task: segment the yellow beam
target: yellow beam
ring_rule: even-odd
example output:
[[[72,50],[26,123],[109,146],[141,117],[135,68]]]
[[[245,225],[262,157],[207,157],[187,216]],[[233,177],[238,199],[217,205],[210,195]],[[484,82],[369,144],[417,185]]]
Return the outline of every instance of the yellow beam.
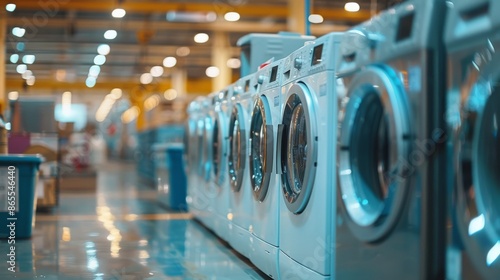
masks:
[[[325,20],[338,21],[345,21],[354,23],[358,22],[362,22],[367,20],[371,18],[371,12],[368,10],[361,10],[357,12],[348,12],[343,9],[325,9],[321,8],[321,9],[312,7],[312,14],[320,14]]]
[[[118,87],[125,91],[132,92],[140,86],[138,82],[121,79],[114,79],[98,80],[94,88],[87,88],[84,80],[81,80],[73,82],[61,82],[51,79],[37,79],[34,86],[27,87],[27,91],[31,94],[35,94],[38,92],[48,92],[71,91],[77,93],[102,92],[109,93],[110,90]],[[207,78],[197,79],[192,78],[187,80],[186,90],[188,94],[207,94],[211,92],[212,88],[212,79]],[[156,84],[146,87],[146,90],[154,91],[162,94],[166,90],[172,88],[173,85],[170,79],[166,79]],[[23,82],[25,81],[20,78],[8,79],[6,83],[6,87],[8,91],[19,91],[20,93],[24,92]]]
[[[73,24],[78,29],[105,29],[109,27],[113,27],[122,30],[130,30],[137,31],[144,30],[144,21],[136,20],[117,21],[116,19],[77,19],[72,22],[69,18],[50,18],[42,25],[37,25],[35,21],[30,21],[22,17],[9,17],[8,22],[9,26],[22,26],[26,28],[28,32],[36,33],[37,29],[44,28],[57,27]],[[149,27],[151,31],[185,30],[188,31],[206,31],[239,32],[274,32],[283,31],[287,25],[278,23],[274,24],[239,21],[229,24],[226,22],[221,21],[206,23],[185,23],[175,22],[157,21]]]
[[[16,3],[18,9],[22,10],[25,9],[43,11],[49,16],[56,11],[69,10],[99,12],[110,12],[115,8],[119,6],[128,12],[145,13],[153,13],[173,11],[198,12],[205,12],[214,11],[220,15],[230,11],[238,12],[243,17],[268,17],[287,18],[288,12],[286,6],[274,4],[254,4],[234,5],[230,5],[217,0],[212,3],[186,3],[154,2],[144,1],[136,2],[126,1],[122,4],[118,5],[116,0],[101,0],[97,1],[77,0],[54,0],[50,1],[38,0],[23,0]],[[350,13],[341,8],[313,8],[313,12],[321,14],[326,19],[330,20],[359,22],[369,18],[370,11],[362,11],[355,13]]]

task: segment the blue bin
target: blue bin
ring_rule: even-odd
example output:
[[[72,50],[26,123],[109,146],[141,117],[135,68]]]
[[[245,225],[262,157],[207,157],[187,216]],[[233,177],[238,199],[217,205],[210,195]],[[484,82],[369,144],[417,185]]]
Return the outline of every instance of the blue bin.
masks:
[[[186,186],[187,183],[183,159],[183,145],[178,143],[171,143],[163,146],[158,146],[157,153],[166,153],[166,157],[158,156],[159,160],[164,160],[165,167],[160,165],[160,170],[164,168],[166,172],[165,173],[163,180],[166,184],[158,186],[158,198],[160,203],[173,210],[183,211],[187,211],[186,196],[187,191]]]
[[[30,238],[35,221],[34,216],[36,208],[35,189],[40,164],[44,161],[43,157],[38,155],[19,155],[11,154],[9,155],[0,155],[0,238]],[[8,204],[15,200],[15,205]],[[14,190],[15,197],[11,194]],[[13,189],[11,185],[15,185]]]

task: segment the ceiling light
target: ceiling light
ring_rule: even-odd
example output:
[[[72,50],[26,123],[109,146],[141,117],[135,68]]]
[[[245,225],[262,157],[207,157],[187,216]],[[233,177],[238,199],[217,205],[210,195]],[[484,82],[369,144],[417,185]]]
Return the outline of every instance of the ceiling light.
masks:
[[[99,65],[97,66],[103,65],[106,61],[106,57],[103,55],[99,55],[95,56],[94,60],[94,64]]]
[[[176,90],[174,89],[169,89],[164,92],[164,98],[167,100],[173,100],[177,98],[178,94]]]
[[[240,14],[236,12],[229,12],[224,15],[224,19],[227,21],[234,22],[239,20],[240,18]]]
[[[205,74],[209,77],[214,78],[218,76],[219,76],[220,72],[219,68],[215,66],[211,66],[207,68]]]
[[[116,100],[122,97],[122,90],[119,88],[116,88],[112,89],[109,95],[111,95],[109,96]]]
[[[174,57],[166,57],[163,61],[163,66],[168,67],[166,68],[171,68],[175,66],[177,62],[177,59]]]
[[[149,73],[145,73],[140,76],[140,83],[143,84],[150,84],[153,80],[153,76]]]
[[[108,55],[110,52],[110,46],[107,44],[102,44],[98,46],[97,50],[98,54],[103,55]]]
[[[18,27],[14,27],[12,30],[12,34],[17,37],[23,37],[25,34],[26,30],[23,28]]]
[[[35,83],[35,76],[31,76],[26,80],[26,84],[29,86],[33,86]]]
[[[85,83],[87,87],[92,88],[96,85],[96,78],[94,77],[87,77],[86,81]]]
[[[229,68],[236,69],[240,67],[241,65],[241,61],[237,58],[232,58],[228,59],[228,60],[226,64]]]
[[[24,64],[19,64],[16,68],[17,73],[22,74],[25,72],[26,72],[27,68],[28,67]]]
[[[163,67],[161,66],[155,66],[151,68],[150,73],[153,77],[159,77],[163,75],[164,71]]]
[[[18,62],[19,58],[19,55],[17,54],[12,54],[10,57],[10,62],[14,64]]]
[[[140,110],[137,106],[133,106],[127,110],[121,115],[121,119],[123,123],[129,123],[136,119],[139,116]]]
[[[119,8],[112,10],[112,16],[115,18],[122,18],[126,15],[126,11],[123,9]]]
[[[194,36],[194,41],[197,43],[206,43],[209,39],[209,35],[205,33],[199,33]]]
[[[9,92],[8,95],[8,99],[14,101],[18,99],[19,93],[16,91],[11,91],[13,92]]]
[[[96,65],[92,65],[94,66],[91,66],[89,70],[89,74],[88,75],[92,77],[97,77],[99,75],[101,68],[100,70],[100,66]]]
[[[310,23],[317,24],[322,23],[324,20],[322,16],[318,14],[312,14],[310,15],[309,15],[308,19]]]
[[[61,103],[63,112],[64,111],[70,111],[71,109],[71,105],[72,93],[68,91],[67,91],[62,94]]]
[[[144,102],[144,108],[146,112],[149,111],[150,111],[158,106],[160,102],[160,98],[159,96],[155,94],[147,98]]]
[[[18,42],[16,46],[16,48],[17,50],[22,52],[23,50],[24,52],[25,46],[24,42]]]
[[[112,40],[116,38],[117,36],[117,31],[115,30],[107,30],[104,34],[104,38],[110,40]]]
[[[100,105],[96,112],[96,119],[98,122],[102,122],[105,120],[113,106],[116,100],[108,94],[104,99]]]
[[[22,74],[22,78],[26,80],[30,77],[34,75],[33,74],[31,70],[27,70]]]
[[[216,20],[217,16],[215,12],[187,12],[171,11],[166,13],[166,20],[172,22],[194,22],[198,23],[207,22],[212,22]]]
[[[345,10],[349,12],[358,12],[360,9],[360,5],[356,2],[347,2],[344,7]]]
[[[16,7],[16,4],[10,3],[6,5],[6,9],[8,12],[12,12],[15,11]]]
[[[22,63],[29,64],[33,64],[35,61],[35,55],[25,55],[22,60],[24,62]]]
[[[183,57],[189,55],[190,51],[189,47],[180,47],[176,50],[176,54],[179,56]]]

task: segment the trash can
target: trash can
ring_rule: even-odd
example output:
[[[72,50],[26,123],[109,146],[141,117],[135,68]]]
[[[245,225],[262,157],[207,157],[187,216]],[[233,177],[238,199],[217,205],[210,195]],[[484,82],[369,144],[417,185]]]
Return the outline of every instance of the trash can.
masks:
[[[40,164],[44,161],[43,157],[39,155],[24,155],[10,154],[8,155],[0,155],[0,238],[16,239],[19,238],[30,238],[35,221],[34,215],[36,208],[35,189]]]
[[[186,177],[184,165],[183,144],[181,143],[170,143],[161,147],[165,149],[165,161],[166,167],[163,179],[164,184],[158,188],[159,192],[158,197],[160,203],[173,210],[182,211],[187,211],[186,196],[187,191],[186,186]],[[163,152],[163,149],[158,149],[157,152]],[[156,155],[160,158],[162,156]]]

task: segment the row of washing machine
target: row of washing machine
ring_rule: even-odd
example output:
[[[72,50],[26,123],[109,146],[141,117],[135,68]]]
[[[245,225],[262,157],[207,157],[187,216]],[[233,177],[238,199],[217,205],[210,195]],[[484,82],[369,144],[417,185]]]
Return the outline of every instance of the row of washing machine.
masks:
[[[492,0],[415,0],[402,3],[343,33],[331,33],[309,42],[283,59],[272,62],[217,93],[198,98],[190,104],[187,141],[188,177],[188,202],[191,210],[198,219],[269,276],[280,279],[500,279],[500,87],[500,53],[500,1]]]

